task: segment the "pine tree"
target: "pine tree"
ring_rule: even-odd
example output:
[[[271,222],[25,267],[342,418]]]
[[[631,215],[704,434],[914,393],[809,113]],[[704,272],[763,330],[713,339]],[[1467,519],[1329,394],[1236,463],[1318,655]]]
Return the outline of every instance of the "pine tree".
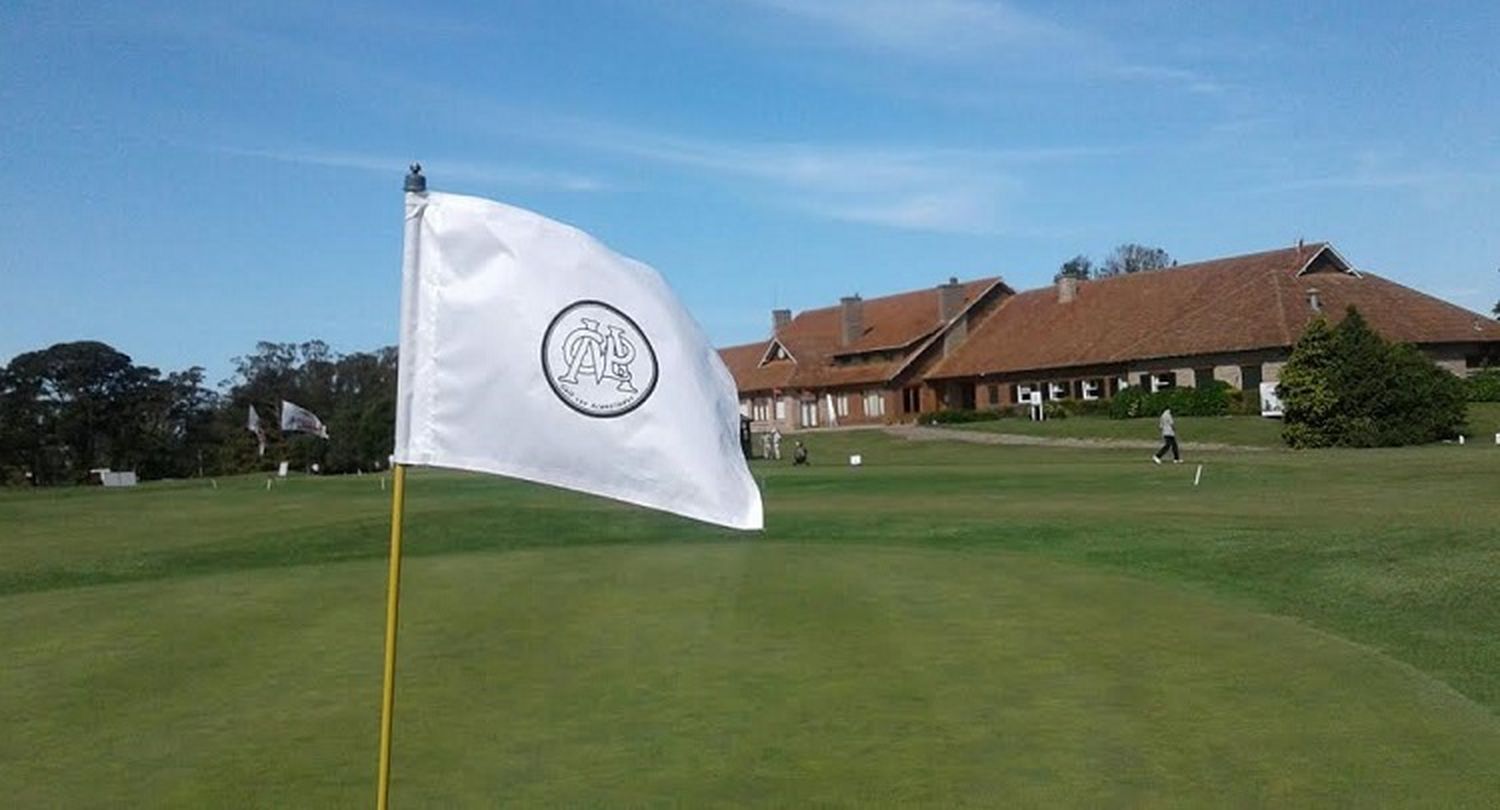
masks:
[[[1334,425],[1339,405],[1333,382],[1336,363],[1332,330],[1320,316],[1308,325],[1281,372],[1277,393],[1283,404],[1283,439],[1289,446],[1297,448],[1332,446],[1336,434]]]

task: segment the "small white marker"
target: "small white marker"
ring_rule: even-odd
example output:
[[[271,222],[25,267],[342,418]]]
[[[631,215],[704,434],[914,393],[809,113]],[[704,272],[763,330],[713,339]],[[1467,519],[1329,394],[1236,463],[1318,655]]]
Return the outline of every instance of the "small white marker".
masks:
[[[272,489],[272,480],[268,478],[266,481],[266,490],[269,491]]]
[[[1203,469],[1203,465],[1198,463],[1193,484],[1196,488],[1200,482]]]
[[[218,490],[218,487],[216,479],[211,479],[211,483],[214,490]]]
[[[1458,437],[1458,442],[1461,446],[1465,444],[1465,437],[1461,433]]]
[[[386,488],[386,479],[383,475],[381,478],[381,488],[384,492]]]

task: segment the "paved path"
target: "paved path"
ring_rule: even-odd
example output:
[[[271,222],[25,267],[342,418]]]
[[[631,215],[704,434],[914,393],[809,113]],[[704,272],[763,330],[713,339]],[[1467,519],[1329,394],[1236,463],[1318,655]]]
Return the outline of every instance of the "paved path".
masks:
[[[1160,442],[1129,439],[1049,437],[923,426],[900,425],[884,428],[891,435],[914,441],[954,441],[994,445],[1045,446],[1083,448],[1145,449],[1154,451],[1160,447]],[[1234,450],[1239,451],[1263,451],[1269,449],[1263,447],[1234,445],[1206,442],[1183,442],[1180,447],[1184,451]]]

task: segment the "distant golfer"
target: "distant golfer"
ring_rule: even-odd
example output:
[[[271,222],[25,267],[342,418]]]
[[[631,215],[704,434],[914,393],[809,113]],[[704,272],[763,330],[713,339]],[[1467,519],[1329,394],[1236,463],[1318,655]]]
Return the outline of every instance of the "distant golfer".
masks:
[[[771,456],[777,461],[781,460],[781,444],[782,436],[778,428],[773,428],[771,435]]]
[[[1157,464],[1161,464],[1163,457],[1170,449],[1174,463],[1182,463],[1175,433],[1174,419],[1169,408],[1163,411],[1159,419],[1159,427],[1163,442],[1162,446],[1151,458]]]
[[[794,466],[805,466],[809,465],[808,456],[808,452],[803,442],[799,440],[795,443],[795,447],[793,455],[793,460]]]

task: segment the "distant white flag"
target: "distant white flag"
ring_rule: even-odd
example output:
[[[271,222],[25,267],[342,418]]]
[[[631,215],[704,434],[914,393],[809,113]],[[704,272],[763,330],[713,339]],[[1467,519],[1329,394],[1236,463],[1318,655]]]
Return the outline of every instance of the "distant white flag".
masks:
[[[317,416],[310,411],[293,403],[283,400],[281,404],[281,414],[280,427],[283,432],[299,432],[312,434],[325,439],[329,438],[326,427]]]
[[[248,413],[247,429],[257,437],[259,455],[263,457],[265,452],[266,442],[265,433],[262,427],[260,419],[254,405],[250,405]]]
[[[763,523],[761,498],[741,453],[737,394],[733,379],[702,331],[654,269],[614,253],[583,232],[528,211],[477,198],[439,193],[407,194],[395,461],[486,472],[582,491],[739,529],[760,529]]]

